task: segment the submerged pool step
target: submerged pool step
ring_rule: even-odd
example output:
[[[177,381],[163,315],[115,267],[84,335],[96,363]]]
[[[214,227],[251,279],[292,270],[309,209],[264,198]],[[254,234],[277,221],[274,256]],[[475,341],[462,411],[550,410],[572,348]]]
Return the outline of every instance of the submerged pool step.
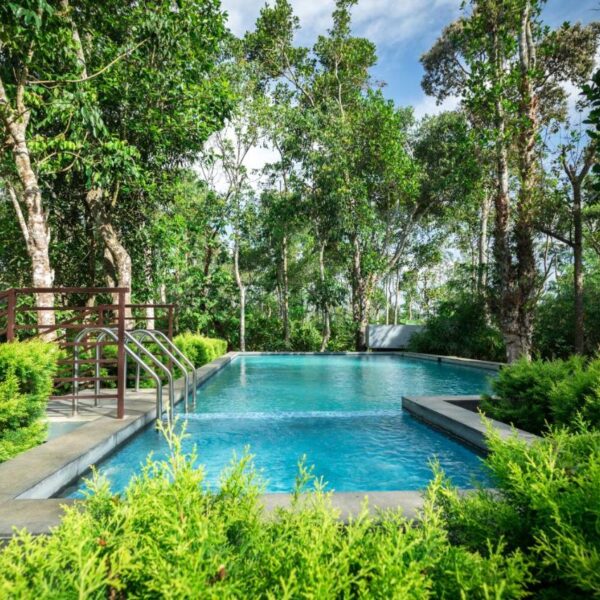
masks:
[[[223,420],[229,419],[233,420],[248,419],[261,420],[274,419],[278,420],[312,418],[354,418],[377,417],[396,417],[404,415],[402,409],[381,409],[379,410],[345,411],[286,411],[250,412],[220,412],[183,414],[177,415],[181,418],[192,421],[200,421]]]

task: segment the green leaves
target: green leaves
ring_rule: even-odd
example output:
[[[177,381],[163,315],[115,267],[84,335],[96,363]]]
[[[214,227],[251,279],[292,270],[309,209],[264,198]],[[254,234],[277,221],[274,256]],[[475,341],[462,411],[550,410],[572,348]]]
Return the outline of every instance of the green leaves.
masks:
[[[333,508],[330,495],[302,461],[299,466],[298,486],[290,507],[266,516],[260,497],[262,488],[248,454],[233,461],[222,477],[219,491],[207,490],[195,453],[184,455],[181,450],[181,434],[165,429],[171,455],[164,461],[148,460],[140,475],[134,478],[122,496],[112,496],[106,482],[95,475],[86,504],[68,508],[61,525],[48,536],[33,538],[23,531],[0,551],[0,594],[13,598],[48,595],[99,598],[120,594],[134,597],[273,598],[482,598],[523,598],[531,581],[529,556],[494,539],[480,550],[452,542],[442,510],[462,510],[463,502],[436,477],[419,521],[408,521],[398,510],[370,514],[366,506],[346,523],[339,520],[339,512]],[[446,497],[445,509],[436,505]]]
[[[44,419],[47,402],[53,388],[53,377],[56,371],[56,363],[59,353],[57,346],[38,341],[5,343],[0,345],[0,462],[7,460],[17,454],[43,442],[46,436],[46,424]]]

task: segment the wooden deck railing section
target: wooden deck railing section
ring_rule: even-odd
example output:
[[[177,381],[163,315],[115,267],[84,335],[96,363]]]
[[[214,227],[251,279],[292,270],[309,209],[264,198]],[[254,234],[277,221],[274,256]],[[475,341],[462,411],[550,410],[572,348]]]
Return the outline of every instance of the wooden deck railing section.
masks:
[[[88,287],[57,287],[53,288],[12,288],[0,292],[0,342],[40,338],[53,341],[63,349],[63,355],[59,360],[59,371],[54,381],[55,387],[52,399],[71,400],[74,406],[76,400],[89,400],[97,404],[100,399],[117,399],[117,418],[123,418],[125,413],[125,394],[127,383],[125,352],[125,331],[139,327],[145,328],[150,320],[154,323],[153,329],[160,330],[172,340],[174,319],[174,304],[125,304],[128,288]],[[108,340],[98,341],[95,334],[91,334],[78,343],[73,340],[83,330],[90,327],[109,327],[116,330],[117,341]],[[51,293],[55,295],[55,307],[37,306],[35,300],[38,293]],[[43,324],[39,317],[40,311],[52,311],[54,315],[54,325]],[[80,355],[78,376],[74,376],[74,349],[77,344]],[[111,385],[110,392],[95,393],[96,382]],[[106,355],[105,347],[116,347],[116,351]],[[96,376],[96,365],[101,365],[101,376]],[[76,388],[85,392],[75,394]]]

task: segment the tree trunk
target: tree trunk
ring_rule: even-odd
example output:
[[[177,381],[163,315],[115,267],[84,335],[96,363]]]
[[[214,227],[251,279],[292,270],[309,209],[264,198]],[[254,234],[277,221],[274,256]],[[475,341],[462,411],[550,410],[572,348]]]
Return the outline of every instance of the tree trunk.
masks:
[[[520,185],[515,228],[515,236],[517,257],[518,305],[518,325],[520,341],[521,355],[530,359],[533,333],[533,308],[537,276],[533,240],[533,216],[537,183],[536,141],[538,130],[537,105],[537,96],[531,80],[531,72],[536,66],[535,48],[532,39],[530,16],[530,3],[527,1],[522,15],[519,42],[519,50],[521,74],[520,81],[520,114],[522,123],[517,142]]]
[[[52,288],[54,284],[54,271],[51,266],[49,254],[50,244],[50,231],[42,205],[41,193],[37,185],[37,178],[28,183],[26,188],[20,171],[20,176],[24,184],[24,190],[23,194],[28,211],[27,223],[29,235],[28,251],[31,259],[32,267],[32,283],[34,287],[47,288]],[[56,332],[43,333],[55,325],[54,300],[54,293],[37,293],[36,298],[36,306],[49,309],[38,311],[37,323],[41,328],[40,332],[43,339],[52,340],[56,338]],[[32,170],[30,175],[35,176]],[[25,176],[27,180],[30,176]]]
[[[327,348],[331,334],[330,311],[328,303],[326,299],[323,299],[323,304],[322,308],[323,312],[323,334],[320,352],[324,352]],[[323,242],[320,244],[319,255],[320,278],[323,289],[326,281],[325,273],[324,256],[326,244],[327,243]]]
[[[357,310],[354,318],[357,325],[356,338],[356,351],[363,351],[367,350],[370,301],[368,297],[363,293],[360,293],[357,305]]]
[[[132,265],[130,255],[120,241],[117,233],[108,216],[105,203],[103,189],[95,186],[86,193],[86,202],[95,221],[98,230],[105,246],[105,260],[114,269],[114,273],[107,273],[109,281],[113,279],[113,285],[126,288],[125,303],[131,305],[132,269]],[[130,307],[125,309],[126,328],[133,328],[135,324]],[[118,303],[118,295],[113,293],[113,304]]]
[[[284,343],[286,348],[290,348],[290,336],[289,313],[289,291],[288,268],[288,240],[287,235],[284,235],[282,242],[282,317],[283,321]]]
[[[394,325],[398,324],[399,297],[399,273],[396,273],[395,287],[394,294]]]
[[[487,285],[487,278],[488,258],[487,254],[488,238],[488,227],[489,215],[491,208],[491,203],[490,196],[486,193],[482,201],[480,220],[480,231],[478,243],[478,269],[477,290],[480,294],[484,292]]]
[[[37,175],[32,165],[26,135],[30,112],[24,105],[24,84],[18,84],[16,93],[17,101],[16,111],[11,108],[2,80],[0,80],[0,114],[7,133],[8,143],[11,149],[20,185],[20,200],[14,190],[13,202],[24,234],[27,250],[32,264],[32,283],[33,287],[50,288],[54,285],[54,271],[51,266],[49,252],[51,236]],[[37,321],[42,339],[51,340],[56,339],[56,332],[43,333],[55,325],[54,300],[54,293],[37,293],[36,298],[36,305],[46,310],[37,310]],[[27,218],[21,213],[20,201],[26,206]],[[23,73],[23,80],[27,79],[27,73]]]
[[[240,351],[244,352],[246,348],[245,341],[245,313],[246,293],[246,289],[241,277],[239,266],[239,244],[236,236],[234,244],[234,273],[239,292],[240,312],[240,330],[239,328],[240,339],[239,343]]]
[[[389,326],[390,300],[390,287],[391,289],[390,281],[390,277],[384,282],[385,302],[385,324]]]
[[[574,285],[575,307],[575,351],[579,354],[583,354],[585,350],[584,329],[585,322],[584,303],[584,285],[583,262],[583,242],[582,209],[581,182],[576,180],[573,184],[573,211],[574,233],[573,247],[574,261]]]
[[[521,334],[519,308],[520,304],[513,265],[509,234],[509,216],[510,209],[509,182],[508,143],[506,139],[506,119],[501,97],[495,99],[495,119],[496,133],[495,150],[496,172],[496,188],[494,196],[495,217],[494,232],[494,240],[495,284],[496,292],[494,297],[493,306],[497,314],[501,331],[506,348],[506,356],[509,363],[529,353],[529,347]],[[502,75],[503,66],[499,48],[498,32],[493,30],[493,66],[495,70],[495,77],[499,79]]]
[[[358,238],[355,234],[352,239],[353,248],[352,287],[353,320],[356,328],[355,341],[355,347],[357,351],[364,351],[367,347],[367,334],[368,322],[369,302],[366,278],[362,274],[362,255]]]
[[[151,330],[155,330],[155,311],[154,306],[147,306],[145,309],[145,328]]]

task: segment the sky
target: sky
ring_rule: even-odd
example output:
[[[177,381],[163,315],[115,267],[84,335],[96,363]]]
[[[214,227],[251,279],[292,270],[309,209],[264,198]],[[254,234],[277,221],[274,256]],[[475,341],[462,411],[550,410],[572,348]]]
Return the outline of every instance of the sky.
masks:
[[[370,38],[376,45],[379,61],[372,71],[374,80],[386,83],[383,93],[401,106],[413,105],[416,118],[456,107],[457,100],[450,98],[441,106],[437,106],[434,99],[426,96],[421,89],[420,84],[423,72],[418,58],[430,48],[445,26],[459,16],[461,0],[359,0],[358,5],[353,8],[353,34]],[[311,45],[320,33],[325,33],[330,26],[334,0],[290,0],[299,19],[301,27],[297,40],[300,44]],[[543,13],[544,21],[551,26],[557,26],[566,21],[587,23],[594,20],[600,20],[600,0],[548,0]],[[228,25],[234,34],[241,35],[246,31],[252,29],[261,7],[265,5],[265,0],[222,0],[222,4],[228,15]]]

